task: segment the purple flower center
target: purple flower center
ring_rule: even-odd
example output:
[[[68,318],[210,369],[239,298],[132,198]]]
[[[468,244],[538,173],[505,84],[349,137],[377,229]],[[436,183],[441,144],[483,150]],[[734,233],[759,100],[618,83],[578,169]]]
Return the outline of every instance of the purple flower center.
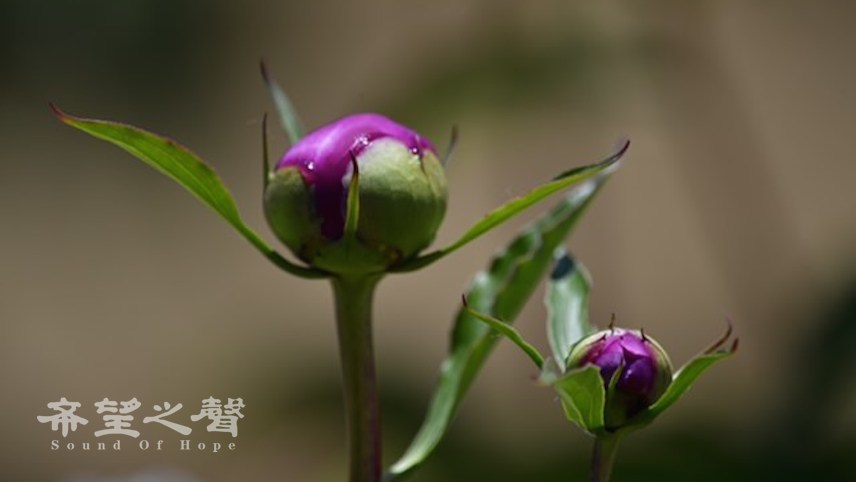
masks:
[[[376,140],[386,138],[393,138],[405,145],[415,155],[421,157],[426,150],[436,153],[436,149],[428,140],[417,133],[381,115],[368,113],[348,116],[323,126],[307,135],[288,150],[276,166],[276,171],[288,167],[298,167],[304,180],[313,190],[316,213],[321,220],[321,232],[324,237],[331,240],[337,240],[342,237],[344,228],[348,185],[344,178],[351,172],[351,152],[356,158]]]
[[[608,386],[616,370],[624,366],[617,382],[616,389],[621,392],[648,397],[653,389],[656,381],[657,366],[654,354],[644,339],[632,332],[616,330],[614,334],[607,335],[593,345],[584,358],[583,363],[591,363],[599,367],[604,381]]]

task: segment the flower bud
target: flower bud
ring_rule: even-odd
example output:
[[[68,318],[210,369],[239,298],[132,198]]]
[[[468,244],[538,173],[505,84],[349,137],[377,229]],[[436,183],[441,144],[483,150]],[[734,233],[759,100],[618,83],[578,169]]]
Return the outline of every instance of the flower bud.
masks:
[[[574,348],[568,358],[568,369],[579,368],[591,363],[598,367],[607,392],[604,420],[607,429],[612,430],[625,426],[636,415],[657,401],[665,391],[672,379],[672,367],[668,356],[658,343],[640,332],[616,328],[599,332],[582,339]],[[616,380],[612,380],[619,370]]]
[[[309,134],[289,149],[278,163],[265,191],[264,207],[267,219],[276,236],[301,259],[310,265],[335,273],[357,273],[380,272],[415,255],[431,243],[445,213],[447,194],[445,174],[434,145],[417,133],[378,114],[356,114],[337,120]],[[348,191],[354,168],[352,158],[356,160],[359,176],[359,212],[355,240],[346,239],[345,232]]]

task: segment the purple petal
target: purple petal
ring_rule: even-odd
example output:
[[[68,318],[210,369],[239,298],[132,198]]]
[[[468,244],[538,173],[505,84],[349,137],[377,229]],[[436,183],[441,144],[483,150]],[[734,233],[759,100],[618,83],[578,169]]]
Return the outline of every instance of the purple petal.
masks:
[[[642,358],[630,363],[622,374],[617,386],[618,389],[624,392],[642,395],[647,395],[653,386],[656,373],[656,368],[652,359],[648,358]]]
[[[651,357],[652,355],[651,351],[646,345],[643,339],[633,333],[625,333],[619,336],[621,337],[619,341],[625,353],[625,356],[633,360],[640,358]]]

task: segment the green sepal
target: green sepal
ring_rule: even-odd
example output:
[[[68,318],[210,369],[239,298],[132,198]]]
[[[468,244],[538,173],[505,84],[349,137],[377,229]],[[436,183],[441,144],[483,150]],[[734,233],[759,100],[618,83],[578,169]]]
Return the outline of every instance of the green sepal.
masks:
[[[447,148],[445,153],[440,161],[444,169],[448,169],[449,162],[453,156],[457,148],[459,137],[459,130],[457,125],[453,125],[451,130],[449,144]]]
[[[299,141],[303,135],[303,130],[296,111],[291,101],[285,92],[278,84],[270,73],[264,61],[260,61],[260,66],[262,77],[274,102],[283,129],[289,137],[289,141],[293,145]]]
[[[355,240],[359,221],[360,208],[359,183],[360,174],[357,160],[353,153],[354,152],[350,152],[350,160],[352,168],[352,175],[348,187],[346,205],[346,214],[344,230],[344,236],[346,240]]]
[[[268,135],[267,123],[268,115],[265,111],[263,115],[261,124],[262,134],[262,153],[263,181],[263,192],[266,190],[273,175],[270,167],[269,158],[269,151],[267,135]]]
[[[233,198],[212,168],[191,151],[172,140],[130,125],[108,121],[79,118],[65,113],[51,103],[51,108],[61,121],[93,136],[118,146],[175,181],[220,215],[224,219],[268,259],[283,270],[300,277],[314,279],[327,277],[328,273],[295,264],[284,258],[265,243],[258,234],[245,224],[241,218]]]
[[[593,365],[588,365],[584,367],[571,370],[552,384],[559,396],[567,418],[588,433],[596,435],[605,431],[604,417],[606,400],[606,389],[598,367]]]

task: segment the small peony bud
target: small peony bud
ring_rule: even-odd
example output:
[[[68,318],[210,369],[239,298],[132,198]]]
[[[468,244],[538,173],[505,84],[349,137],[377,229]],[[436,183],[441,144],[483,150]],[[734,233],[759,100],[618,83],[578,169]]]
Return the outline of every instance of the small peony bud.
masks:
[[[599,332],[582,339],[573,349],[568,359],[568,369],[577,368],[590,364],[598,366],[607,390],[607,397],[604,417],[606,428],[612,430],[622,427],[636,415],[657,401],[665,391],[672,379],[672,367],[668,356],[658,343],[640,332],[616,328]],[[612,392],[609,388],[614,376],[620,370]]]
[[[313,266],[335,273],[357,273],[380,272],[415,255],[431,243],[445,213],[447,194],[445,174],[434,146],[419,134],[385,117],[375,114],[356,114],[337,120],[309,134],[289,149],[278,163],[265,192],[264,206],[267,219],[273,231],[300,259]],[[344,232],[349,184],[353,174],[352,155],[356,159],[359,175],[359,213],[355,243],[347,239]]]

